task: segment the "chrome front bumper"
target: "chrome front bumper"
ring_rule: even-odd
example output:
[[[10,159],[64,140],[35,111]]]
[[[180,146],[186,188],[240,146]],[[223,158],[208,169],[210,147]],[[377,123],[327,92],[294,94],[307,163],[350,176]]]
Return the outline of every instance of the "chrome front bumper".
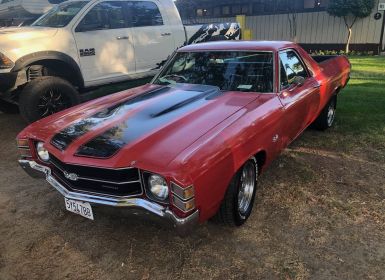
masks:
[[[76,200],[93,204],[105,205],[106,206],[121,207],[144,210],[161,218],[166,221],[170,222],[176,229],[179,234],[187,234],[198,222],[199,216],[199,211],[197,210],[192,214],[185,218],[179,218],[170,210],[166,207],[156,203],[140,198],[118,198],[99,195],[94,195],[70,191],[60,183],[52,176],[50,168],[39,164],[34,161],[26,160],[19,160],[20,165],[32,178],[45,178],[49,184],[55,188],[61,194],[68,199]]]

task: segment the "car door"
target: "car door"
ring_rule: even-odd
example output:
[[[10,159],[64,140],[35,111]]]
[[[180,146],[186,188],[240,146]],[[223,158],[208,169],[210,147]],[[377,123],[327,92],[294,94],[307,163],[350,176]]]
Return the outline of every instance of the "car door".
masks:
[[[129,10],[132,32],[133,43],[135,47],[135,59],[137,72],[147,72],[159,68],[162,63],[172,54],[175,48],[174,45],[174,38],[169,25],[160,1],[130,1]]]
[[[285,110],[284,117],[286,135],[286,140],[282,140],[285,142],[290,142],[296,138],[310,123],[313,119],[315,107],[313,104],[319,104],[319,84],[310,74],[300,57],[294,49],[289,49],[279,52],[280,82],[280,90],[279,97]]]
[[[132,36],[127,21],[126,6],[126,2],[122,1],[104,1],[98,3],[91,8],[79,22],[74,30],[74,35],[78,50],[80,63],[86,86],[101,84],[108,82],[115,82],[127,79],[128,76],[135,71],[134,49],[132,43]]]

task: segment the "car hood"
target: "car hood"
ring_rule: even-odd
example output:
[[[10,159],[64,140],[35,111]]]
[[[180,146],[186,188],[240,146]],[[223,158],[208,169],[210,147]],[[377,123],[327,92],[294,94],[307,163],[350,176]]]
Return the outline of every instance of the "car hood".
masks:
[[[238,92],[222,92],[217,87],[197,85],[179,85],[174,87],[151,85],[147,85],[142,87],[113,95],[66,111],[40,121],[27,128],[23,136],[45,141],[46,147],[52,154],[63,162],[101,166],[116,167],[126,167],[134,163],[139,165],[144,164],[149,168],[153,166],[164,166],[174,159],[178,154],[227,118],[257,98],[259,94],[250,94]]]
[[[39,27],[15,27],[9,28],[0,29],[0,52],[5,52],[3,53],[10,56],[17,55],[18,48],[23,48],[31,42],[35,44],[37,39],[50,38],[56,34],[58,30],[57,28]]]

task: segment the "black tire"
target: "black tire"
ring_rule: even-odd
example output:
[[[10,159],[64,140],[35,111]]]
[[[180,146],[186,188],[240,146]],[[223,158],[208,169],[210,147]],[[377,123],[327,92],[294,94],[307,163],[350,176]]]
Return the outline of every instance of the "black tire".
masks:
[[[0,100],[0,111],[4,113],[11,114],[15,114],[19,113],[19,110],[17,105],[6,101],[1,99]]]
[[[217,219],[226,225],[234,227],[238,227],[242,225],[246,222],[250,215],[252,211],[254,203],[257,186],[258,171],[258,167],[257,162],[255,158],[251,158],[246,162],[234,176],[231,181],[226,192],[224,199],[217,214]],[[254,184],[254,187],[250,199],[248,206],[241,210],[239,198],[244,176],[243,175],[245,168],[253,170],[252,178],[251,179]]]
[[[22,91],[19,100],[19,109],[22,116],[27,122],[31,123],[40,119],[46,117],[55,113],[71,107],[80,103],[80,98],[78,92],[72,85],[72,84],[62,78],[50,76],[46,76],[37,78],[29,82]]]
[[[335,96],[331,98],[331,99],[314,122],[312,126],[316,129],[322,131],[327,129],[333,126],[335,118],[336,113],[337,97],[338,96]]]

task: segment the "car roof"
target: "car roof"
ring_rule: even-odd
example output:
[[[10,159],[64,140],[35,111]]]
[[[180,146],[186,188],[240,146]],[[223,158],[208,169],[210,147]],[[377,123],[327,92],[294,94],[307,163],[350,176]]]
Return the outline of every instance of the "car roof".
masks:
[[[209,42],[189,45],[181,48],[179,51],[180,52],[209,51],[222,50],[241,50],[254,51],[252,50],[261,51],[278,51],[282,49],[295,47],[296,45],[295,43],[287,41],[216,41],[214,42]]]

